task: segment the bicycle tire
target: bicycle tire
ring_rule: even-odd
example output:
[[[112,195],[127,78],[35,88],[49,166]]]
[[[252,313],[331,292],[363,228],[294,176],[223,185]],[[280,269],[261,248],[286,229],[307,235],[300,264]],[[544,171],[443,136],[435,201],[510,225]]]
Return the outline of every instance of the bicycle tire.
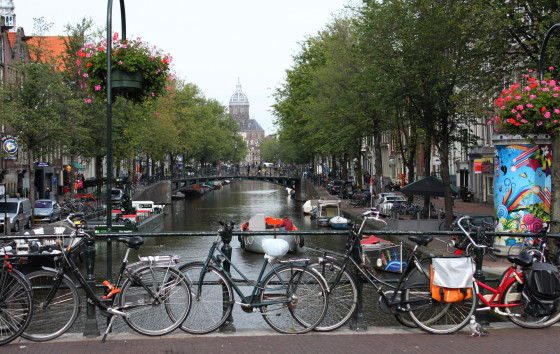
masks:
[[[422,329],[427,332],[437,334],[450,334],[458,331],[468,323],[476,308],[477,300],[477,284],[473,282],[472,292],[472,296],[468,299],[461,302],[449,303],[441,303],[432,299],[431,291],[429,285],[421,285],[411,288],[405,290],[405,299],[407,303],[408,312],[412,320]]]
[[[9,269],[6,265],[0,272],[0,346],[7,344],[16,339],[23,333],[29,324],[33,313],[32,296],[32,291],[29,283],[21,273],[14,269]]]
[[[201,293],[198,297],[198,285],[203,267],[205,263],[199,262],[193,262],[181,266],[180,269],[190,286],[191,292],[191,309],[189,315],[180,328],[184,331],[193,334],[204,334],[212,332],[219,328],[226,322],[232,311],[234,302],[234,297],[231,285],[227,277],[218,269],[208,264],[204,278],[204,282],[201,288]]]
[[[507,316],[510,321],[523,328],[536,329],[548,327],[556,323],[560,318],[560,307],[557,307],[554,314],[548,316],[534,317],[526,313],[521,298],[521,293],[524,285],[519,283],[517,280],[507,286],[503,293],[502,302],[505,305],[517,304],[519,306],[512,306],[504,307],[503,310],[511,315]]]
[[[309,332],[321,323],[326,313],[328,304],[328,293],[326,285],[319,273],[305,266],[288,264],[275,268],[265,277],[259,297],[260,303],[278,302],[274,304],[266,305],[260,308],[264,319],[272,328],[281,333],[288,334],[300,334]]]
[[[189,313],[191,301],[189,286],[181,272],[174,268],[151,266],[147,266],[134,271],[135,276],[131,276],[125,280],[118,298],[119,309],[127,315],[122,317],[132,329],[139,333],[150,336],[158,336],[166,334],[174,330],[181,325]],[[156,298],[147,291],[144,286],[150,288]]]
[[[331,331],[339,328],[345,325],[352,316],[357,311],[358,297],[358,293],[356,281],[347,268],[342,273],[341,277],[338,283],[334,286],[334,281],[343,268],[340,264],[333,262],[329,262],[321,265],[316,263],[310,266],[321,274],[325,280],[329,289],[329,305],[326,313],[321,323],[313,330],[318,331]]]
[[[57,271],[42,270],[30,273],[27,277],[31,284],[33,291],[33,304],[34,312],[31,323],[22,335],[23,338],[34,341],[47,341],[58,337],[68,331],[74,323],[79,315],[81,302],[77,288],[73,282],[67,275],[63,275],[62,282],[47,307],[43,309],[42,305],[53,286]]]

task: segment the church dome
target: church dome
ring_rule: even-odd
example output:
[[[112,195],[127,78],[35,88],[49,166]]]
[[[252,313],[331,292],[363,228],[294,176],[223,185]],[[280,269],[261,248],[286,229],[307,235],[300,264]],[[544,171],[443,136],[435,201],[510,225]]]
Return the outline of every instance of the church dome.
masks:
[[[236,92],[231,96],[230,100],[229,105],[248,105],[249,103],[247,96],[242,92],[241,85],[239,82],[236,86]]]

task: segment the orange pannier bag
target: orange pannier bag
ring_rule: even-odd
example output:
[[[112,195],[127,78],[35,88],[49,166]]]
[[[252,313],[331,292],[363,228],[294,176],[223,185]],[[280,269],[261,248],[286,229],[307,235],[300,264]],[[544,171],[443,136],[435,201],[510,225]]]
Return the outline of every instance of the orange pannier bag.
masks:
[[[472,288],[449,288],[438,286],[433,284],[434,274],[434,270],[431,264],[430,266],[430,287],[432,298],[439,302],[449,303],[456,302],[460,302],[468,299],[472,297]]]

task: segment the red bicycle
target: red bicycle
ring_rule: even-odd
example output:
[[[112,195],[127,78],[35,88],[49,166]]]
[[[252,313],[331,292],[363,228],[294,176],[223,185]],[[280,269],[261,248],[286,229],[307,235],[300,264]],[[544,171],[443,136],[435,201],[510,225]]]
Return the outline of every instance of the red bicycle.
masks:
[[[476,311],[492,310],[496,313],[505,316],[514,323],[525,328],[544,328],[552,325],[560,319],[560,307],[558,307],[552,315],[536,317],[529,315],[525,310],[521,296],[524,285],[524,271],[532,266],[534,259],[533,255],[527,252],[522,252],[519,254],[506,257],[512,264],[501,276],[498,287],[495,289],[486,284],[474,279],[478,285],[480,290],[478,294],[479,300],[479,306]],[[486,245],[477,244],[471,237],[469,232],[465,230],[461,222],[469,217],[463,217],[456,222],[463,232],[469,239],[472,245],[477,248],[492,248]],[[494,249],[495,252],[499,251]]]

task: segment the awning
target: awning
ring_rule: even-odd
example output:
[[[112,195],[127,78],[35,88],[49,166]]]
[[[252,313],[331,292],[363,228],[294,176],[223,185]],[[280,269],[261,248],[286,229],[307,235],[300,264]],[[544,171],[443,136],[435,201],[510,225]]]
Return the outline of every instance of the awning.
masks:
[[[84,169],[86,168],[81,165],[77,163],[74,163],[72,166],[78,170],[81,171],[86,170]]]
[[[444,189],[443,182],[439,179],[433,176],[429,176],[422,179],[418,180],[403,187],[399,191],[406,195],[436,196],[440,197],[444,195]],[[450,186],[452,195],[458,194],[458,188],[454,186]]]

